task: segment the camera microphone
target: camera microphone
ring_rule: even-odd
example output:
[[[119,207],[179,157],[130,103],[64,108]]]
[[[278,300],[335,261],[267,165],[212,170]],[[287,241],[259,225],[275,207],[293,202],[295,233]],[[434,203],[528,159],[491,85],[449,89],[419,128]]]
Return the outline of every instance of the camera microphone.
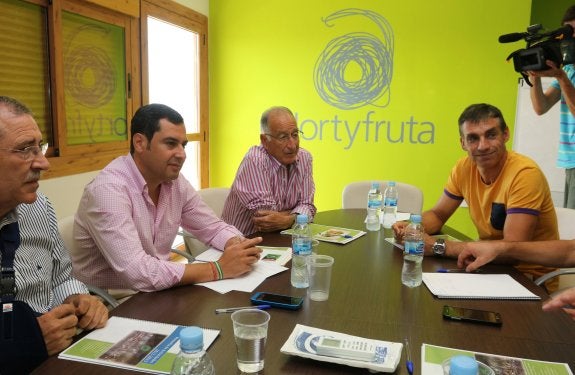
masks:
[[[548,33],[547,34],[548,36],[553,37],[557,37],[562,35],[566,38],[570,38],[573,36],[574,30],[572,26],[568,24],[565,25],[559,28]]]
[[[509,43],[518,41],[524,39],[527,35],[528,37],[529,33],[521,32],[523,33],[519,33],[514,33],[506,34],[499,36],[498,41],[501,43]]]

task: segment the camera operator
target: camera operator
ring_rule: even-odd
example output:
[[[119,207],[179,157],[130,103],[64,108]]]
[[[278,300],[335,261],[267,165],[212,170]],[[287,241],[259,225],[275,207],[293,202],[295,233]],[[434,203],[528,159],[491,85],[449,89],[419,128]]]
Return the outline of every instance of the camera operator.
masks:
[[[531,101],[535,112],[539,115],[544,114],[561,99],[560,132],[559,147],[557,159],[557,166],[565,169],[565,182],[564,207],[575,209],[575,141],[575,87],[575,67],[572,63],[559,68],[553,61],[547,60],[546,63],[550,69],[537,71],[528,71],[529,80],[532,84],[530,91]],[[575,4],[566,10],[562,20],[562,25],[569,25],[575,28]],[[554,77],[555,79],[547,90],[543,91],[540,77]]]

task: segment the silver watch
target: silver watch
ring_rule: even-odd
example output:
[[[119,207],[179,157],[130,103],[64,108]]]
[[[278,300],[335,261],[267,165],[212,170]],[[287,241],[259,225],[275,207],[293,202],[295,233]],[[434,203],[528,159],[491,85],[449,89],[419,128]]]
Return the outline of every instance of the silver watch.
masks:
[[[446,247],[445,240],[440,238],[438,238],[433,245],[432,250],[433,248],[433,253],[435,256],[442,257],[444,256],[446,251]]]

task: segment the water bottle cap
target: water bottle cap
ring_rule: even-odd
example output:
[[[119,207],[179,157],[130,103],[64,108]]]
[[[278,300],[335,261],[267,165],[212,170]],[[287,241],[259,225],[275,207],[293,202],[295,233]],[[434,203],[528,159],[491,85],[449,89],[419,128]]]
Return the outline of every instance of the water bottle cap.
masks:
[[[180,349],[187,351],[197,351],[203,349],[203,332],[201,328],[194,326],[188,327],[182,329],[179,334],[180,342]]]
[[[379,182],[374,181],[371,185],[372,189],[379,189],[380,187],[380,186]]]
[[[308,218],[307,214],[298,214],[296,220],[297,223],[300,224],[308,223]]]
[[[388,186],[393,186],[391,187],[396,186],[396,182],[394,181],[389,181],[388,184]]]
[[[412,213],[410,220],[411,218],[411,222],[416,223],[421,223],[422,219],[421,215],[413,214]]]

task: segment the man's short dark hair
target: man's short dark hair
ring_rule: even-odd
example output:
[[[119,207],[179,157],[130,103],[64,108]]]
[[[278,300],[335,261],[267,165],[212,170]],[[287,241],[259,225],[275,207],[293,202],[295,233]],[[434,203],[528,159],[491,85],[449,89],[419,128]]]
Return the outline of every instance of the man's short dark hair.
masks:
[[[177,111],[166,105],[162,104],[153,103],[140,107],[134,115],[131,121],[131,136],[130,153],[134,154],[133,138],[135,134],[139,133],[145,135],[148,141],[151,142],[154,133],[160,130],[160,119],[166,119],[170,122],[176,125],[183,125],[184,121],[182,116]]]
[[[568,8],[567,9],[564,14],[562,19],[561,24],[566,24],[564,23],[569,22],[575,20],[575,5],[573,5]]]
[[[500,128],[502,132],[506,130],[507,126],[502,114],[500,110],[496,107],[492,105],[484,103],[477,104],[473,104],[467,107],[460,116],[458,121],[460,132],[462,125],[466,122],[477,123],[493,118],[499,119]]]

